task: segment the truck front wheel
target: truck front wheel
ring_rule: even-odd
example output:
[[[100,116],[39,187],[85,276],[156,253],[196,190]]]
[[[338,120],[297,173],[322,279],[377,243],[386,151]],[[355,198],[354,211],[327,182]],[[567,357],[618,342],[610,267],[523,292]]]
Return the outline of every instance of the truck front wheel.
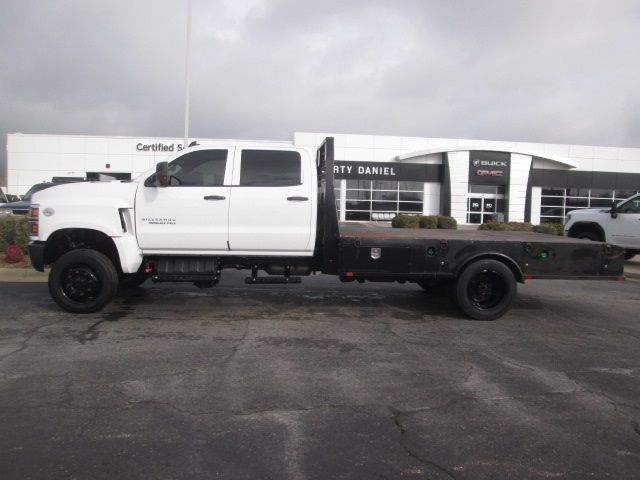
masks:
[[[112,262],[103,254],[97,251],[88,249],[78,249],[67,252],[55,261],[51,270],[48,283],[50,293],[55,302],[64,310],[74,313],[90,313],[100,310],[113,299],[117,292],[118,284],[118,274]]]
[[[501,262],[493,259],[484,259],[473,262],[465,268],[458,278],[456,286],[456,301],[463,312],[474,320],[494,320],[505,314],[509,309],[517,291],[516,280],[512,270]]]

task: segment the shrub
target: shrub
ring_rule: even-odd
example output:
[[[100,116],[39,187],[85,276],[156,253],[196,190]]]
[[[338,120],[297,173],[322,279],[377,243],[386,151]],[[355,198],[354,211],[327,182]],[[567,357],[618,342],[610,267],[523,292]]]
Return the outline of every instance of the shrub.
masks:
[[[453,217],[441,215],[437,215],[437,228],[440,229],[457,229],[457,222]]]
[[[24,260],[24,254],[22,249],[19,245],[12,244],[7,247],[5,251],[5,261],[10,264],[19,263]]]
[[[537,225],[533,227],[533,231],[538,233],[542,233],[562,236],[564,233],[564,229],[562,224],[554,223],[546,223],[544,224]]]
[[[479,230],[511,231],[532,231],[533,226],[529,223],[523,222],[505,222],[489,221],[482,224],[479,228]]]
[[[431,215],[427,216],[421,216],[420,219],[419,226],[420,228],[431,229],[437,229],[438,227],[438,217],[434,215]]]
[[[392,221],[392,228],[420,228],[420,215],[410,215],[400,214],[395,217]]]
[[[26,252],[26,248],[29,241],[28,222],[26,217],[8,215],[0,217],[0,251],[4,251],[9,245],[18,245],[22,250]]]

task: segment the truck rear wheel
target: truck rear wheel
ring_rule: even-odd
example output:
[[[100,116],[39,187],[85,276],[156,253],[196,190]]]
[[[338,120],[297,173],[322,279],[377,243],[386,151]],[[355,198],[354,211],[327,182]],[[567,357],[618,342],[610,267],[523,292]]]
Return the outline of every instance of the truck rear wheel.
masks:
[[[97,251],[88,249],[78,249],[67,252],[54,263],[49,276],[49,291],[55,302],[64,310],[74,313],[90,313],[100,310],[113,299],[116,294],[118,286],[118,274],[112,262],[103,254]]]
[[[517,291],[516,280],[512,270],[501,262],[493,259],[484,259],[472,263],[465,268],[458,278],[456,286],[456,301],[463,312],[471,318],[477,320],[494,320],[505,314],[509,309]]]

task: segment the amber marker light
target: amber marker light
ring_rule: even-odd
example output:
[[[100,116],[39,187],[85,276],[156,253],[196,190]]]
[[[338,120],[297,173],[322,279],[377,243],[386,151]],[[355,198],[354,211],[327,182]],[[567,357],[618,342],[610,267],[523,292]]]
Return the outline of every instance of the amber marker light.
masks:
[[[30,207],[29,230],[29,235],[36,238],[39,234],[39,205],[33,205]]]

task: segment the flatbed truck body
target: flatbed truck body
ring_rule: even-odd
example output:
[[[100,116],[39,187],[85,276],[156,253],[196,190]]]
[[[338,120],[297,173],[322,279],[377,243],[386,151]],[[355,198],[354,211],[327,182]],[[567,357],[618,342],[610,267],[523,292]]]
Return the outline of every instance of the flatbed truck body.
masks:
[[[54,300],[66,311],[84,313],[99,310],[111,301],[119,289],[140,285],[149,278],[155,282],[192,282],[199,287],[215,286],[225,268],[251,270],[246,283],[298,283],[301,277],[315,272],[338,276],[342,281],[415,282],[429,290],[445,284],[466,316],[481,320],[493,320],[507,313],[516,294],[516,283],[532,279],[623,279],[624,250],[611,244],[537,233],[460,230],[395,229],[372,224],[338,222],[334,185],[334,140],[328,137],[312,155],[294,147],[254,146],[201,147],[179,153],[171,163],[164,162],[132,183],[116,182],[102,193],[96,185],[94,198],[87,202],[77,196],[79,191],[87,192],[87,186],[56,187],[35,195],[30,214],[31,243],[29,247],[33,266],[39,270],[50,264],[49,289]],[[301,170],[289,180],[266,175],[260,184],[260,162],[253,161],[260,156],[273,165],[297,164]]]

